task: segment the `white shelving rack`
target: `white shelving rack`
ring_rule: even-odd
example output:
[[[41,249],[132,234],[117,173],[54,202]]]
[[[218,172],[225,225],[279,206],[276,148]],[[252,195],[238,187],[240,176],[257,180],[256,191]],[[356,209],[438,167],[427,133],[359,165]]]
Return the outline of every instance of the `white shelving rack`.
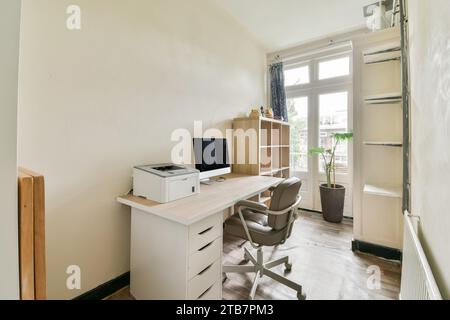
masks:
[[[356,241],[401,250],[402,246],[403,230],[402,202],[403,194],[403,148],[402,93],[401,60],[402,55],[399,28],[394,28],[367,35],[367,39],[355,47],[354,55],[357,83],[355,101],[359,101],[358,111],[354,114],[357,127],[355,142],[355,148],[357,165],[355,169],[355,188],[358,188],[354,197],[355,216],[354,221],[354,236]]]

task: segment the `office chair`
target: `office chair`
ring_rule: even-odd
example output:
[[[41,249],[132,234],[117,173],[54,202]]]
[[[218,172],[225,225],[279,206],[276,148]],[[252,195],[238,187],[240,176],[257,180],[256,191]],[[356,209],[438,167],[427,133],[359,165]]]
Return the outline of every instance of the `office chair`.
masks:
[[[286,272],[291,271],[292,266],[287,256],[276,260],[264,263],[263,254],[262,250],[263,246],[274,246],[285,243],[292,233],[293,224],[297,217],[298,208],[301,201],[299,194],[302,183],[298,178],[291,178],[286,180],[276,187],[272,192],[270,208],[263,204],[251,201],[240,201],[237,205],[238,214],[229,219],[225,223],[225,232],[240,238],[248,240],[253,248],[257,249],[257,257],[255,258],[246,247],[244,257],[247,262],[251,262],[254,265],[236,266],[223,266],[223,271],[225,278],[227,273],[255,273],[253,284],[249,296],[250,299],[254,299],[259,280],[265,275],[282,284],[296,291],[298,299],[303,300],[307,298],[302,292],[302,286],[269,270],[284,263]]]

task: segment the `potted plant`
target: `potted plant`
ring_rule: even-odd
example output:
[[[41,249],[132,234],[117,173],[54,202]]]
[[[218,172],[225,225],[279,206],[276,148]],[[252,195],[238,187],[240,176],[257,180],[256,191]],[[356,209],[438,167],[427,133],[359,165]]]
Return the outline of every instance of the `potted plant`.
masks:
[[[320,186],[320,192],[323,216],[326,221],[334,223],[340,223],[343,219],[343,215],[345,195],[345,187],[341,185],[336,185],[336,149],[340,143],[351,140],[353,137],[353,133],[336,133],[332,135],[332,142],[330,148],[314,148],[309,151],[309,155],[319,155],[323,161],[327,179],[327,183]]]

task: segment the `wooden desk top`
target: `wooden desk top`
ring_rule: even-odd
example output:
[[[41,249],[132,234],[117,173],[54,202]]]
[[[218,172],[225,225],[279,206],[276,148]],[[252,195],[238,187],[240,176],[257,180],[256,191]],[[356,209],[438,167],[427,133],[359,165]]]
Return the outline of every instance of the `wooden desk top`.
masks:
[[[232,174],[226,176],[225,182],[216,182],[211,185],[201,185],[201,193],[169,203],[163,204],[130,195],[119,196],[116,200],[120,203],[145,212],[159,216],[172,221],[186,225],[190,225],[207,217],[231,207],[238,201],[248,199],[259,194],[280,183],[284,180],[280,178],[257,176],[248,176]]]

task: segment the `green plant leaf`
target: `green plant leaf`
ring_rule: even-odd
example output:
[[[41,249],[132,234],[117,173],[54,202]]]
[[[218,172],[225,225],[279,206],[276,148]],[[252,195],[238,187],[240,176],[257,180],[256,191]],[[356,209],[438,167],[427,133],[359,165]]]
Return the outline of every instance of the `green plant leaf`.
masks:
[[[337,133],[333,134],[333,138],[336,139],[337,142],[341,142],[351,140],[353,138],[354,134],[352,132],[348,132],[346,133]]]
[[[341,142],[347,141],[351,140],[354,136],[352,132],[345,133],[334,133],[331,137],[335,140],[333,148],[329,149],[321,148],[322,147],[314,148],[309,150],[309,156],[317,155],[321,155],[324,165],[326,169],[327,183],[328,187],[331,187],[331,180],[332,174],[334,177],[334,185],[336,185],[336,170],[335,153],[338,146]]]
[[[320,155],[325,153],[327,151],[323,148],[319,147],[315,148],[313,148],[309,150],[309,155]]]

